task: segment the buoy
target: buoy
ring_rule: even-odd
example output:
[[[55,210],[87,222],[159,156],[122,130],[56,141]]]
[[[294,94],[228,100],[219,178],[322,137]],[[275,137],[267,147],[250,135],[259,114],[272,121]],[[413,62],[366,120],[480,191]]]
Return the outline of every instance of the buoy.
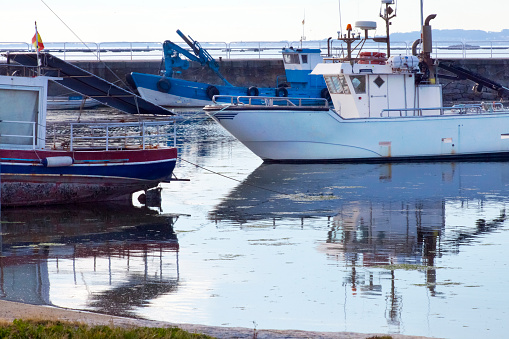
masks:
[[[57,156],[55,157],[48,157],[41,160],[41,164],[45,167],[61,167],[70,166],[72,165],[74,161],[72,157],[68,156]]]

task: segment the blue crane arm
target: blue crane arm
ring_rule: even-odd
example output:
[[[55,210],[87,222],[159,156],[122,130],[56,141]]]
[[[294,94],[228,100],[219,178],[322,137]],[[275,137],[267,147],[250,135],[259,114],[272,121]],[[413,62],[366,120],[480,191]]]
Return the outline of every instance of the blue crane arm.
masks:
[[[196,41],[190,37],[186,37],[179,29],[177,32],[182,39],[189,45],[194,54],[172,42],[168,40],[164,42],[163,47],[165,62],[166,76],[171,77],[174,66],[183,69],[187,69],[189,65],[188,61],[180,58],[180,53],[190,60],[197,62],[204,66],[206,65],[220,77],[227,86],[232,86],[219,71],[219,65],[211,55]]]

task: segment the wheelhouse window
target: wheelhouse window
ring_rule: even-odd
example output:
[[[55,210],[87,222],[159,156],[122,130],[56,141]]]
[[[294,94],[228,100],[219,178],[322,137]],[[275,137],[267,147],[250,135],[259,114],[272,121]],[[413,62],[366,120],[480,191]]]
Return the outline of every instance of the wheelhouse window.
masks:
[[[38,140],[33,138],[37,136],[37,130],[39,106],[39,92],[34,90],[16,90],[0,88],[0,107],[4,108],[0,111],[0,144],[19,145],[31,145]],[[36,134],[34,137],[34,131]]]
[[[308,62],[308,55],[301,55],[302,62],[303,64],[307,64]]]
[[[338,76],[324,76],[325,81],[330,93],[333,94],[350,94],[350,91],[345,78],[342,74]]]
[[[351,80],[354,91],[357,94],[365,94],[366,92],[366,76],[364,75],[350,75],[350,80]]]
[[[283,57],[284,63],[289,64],[300,64],[299,55],[295,53],[290,53],[292,54],[283,54]]]

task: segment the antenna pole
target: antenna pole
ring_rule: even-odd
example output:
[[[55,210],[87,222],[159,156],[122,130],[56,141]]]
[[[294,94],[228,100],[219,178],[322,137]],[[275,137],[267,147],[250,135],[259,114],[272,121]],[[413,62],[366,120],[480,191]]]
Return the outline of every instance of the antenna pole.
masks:
[[[391,57],[390,56],[390,31],[389,33],[390,20],[396,16],[396,11],[392,9],[393,8],[388,5],[393,4],[394,4],[394,0],[382,0],[382,8],[385,3],[385,8],[382,14],[382,9],[381,10],[380,17],[384,20],[386,24],[387,46],[387,58]]]

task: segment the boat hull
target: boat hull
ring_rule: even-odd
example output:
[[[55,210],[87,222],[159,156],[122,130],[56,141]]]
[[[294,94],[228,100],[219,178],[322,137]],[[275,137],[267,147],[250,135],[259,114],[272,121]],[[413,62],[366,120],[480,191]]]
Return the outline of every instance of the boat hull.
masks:
[[[237,107],[220,111],[217,105],[204,108],[207,113],[254,153],[265,161],[272,162],[356,161],[388,161],[430,159],[434,160],[460,158],[489,158],[509,156],[509,113],[498,113],[463,115],[449,115],[414,117],[351,119],[343,119],[334,110],[278,109],[254,109]]]
[[[266,96],[271,97],[275,96],[299,98],[320,98],[323,87],[309,88],[287,88],[281,89],[264,87],[256,88],[256,91],[247,87],[236,86],[212,85],[205,83],[196,82],[172,78],[167,78],[156,75],[137,73],[133,72],[131,75],[132,80],[141,97],[146,100],[161,106],[172,107],[202,107],[213,104],[212,99],[213,95],[244,96]],[[169,84],[163,89],[158,84],[161,80]],[[213,86],[217,91],[215,92],[208,90]]]
[[[161,106],[170,107],[202,107],[213,103],[210,99],[200,99],[167,93],[163,93],[155,89],[141,87],[137,87],[141,97],[147,100],[155,103]]]
[[[151,188],[156,186],[162,181],[169,180],[175,167],[177,152],[174,148],[162,149],[131,150],[113,151],[80,151],[68,152],[64,151],[28,150],[0,150],[1,160],[1,200],[2,206],[16,206],[39,205],[121,200],[128,200],[134,192]],[[44,166],[42,160],[57,157],[70,157],[75,161],[70,165],[65,165],[53,167]]]
[[[84,101],[81,99],[68,99],[48,98],[47,103],[47,110],[69,110],[84,109],[88,109],[96,107],[100,105],[100,103],[92,99],[88,99]]]

